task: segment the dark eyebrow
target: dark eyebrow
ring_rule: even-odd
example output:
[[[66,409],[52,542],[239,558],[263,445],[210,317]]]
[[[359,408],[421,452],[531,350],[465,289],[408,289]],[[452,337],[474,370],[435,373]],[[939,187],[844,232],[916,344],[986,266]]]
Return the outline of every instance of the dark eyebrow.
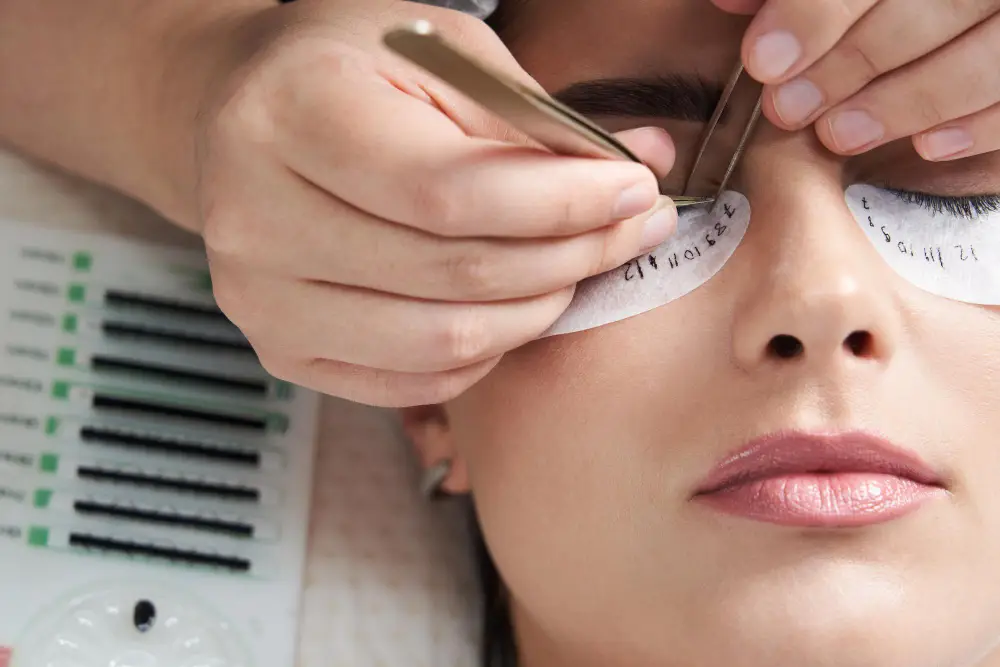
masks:
[[[555,94],[555,98],[584,116],[593,117],[636,117],[659,118],[706,123],[710,120],[723,91],[721,86],[697,77],[672,75],[648,79],[609,79],[586,81],[571,85]]]

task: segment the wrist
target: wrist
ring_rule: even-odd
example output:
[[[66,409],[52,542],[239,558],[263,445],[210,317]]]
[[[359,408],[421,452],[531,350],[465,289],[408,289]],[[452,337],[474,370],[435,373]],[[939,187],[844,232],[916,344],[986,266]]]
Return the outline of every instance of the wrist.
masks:
[[[135,139],[137,147],[134,194],[178,225],[197,232],[201,229],[198,189],[200,139],[204,131],[203,126],[216,104],[264,42],[261,17],[272,6],[270,1],[245,0],[208,13],[202,10],[172,17],[165,29],[156,54],[140,78],[149,83],[144,95],[143,132]]]

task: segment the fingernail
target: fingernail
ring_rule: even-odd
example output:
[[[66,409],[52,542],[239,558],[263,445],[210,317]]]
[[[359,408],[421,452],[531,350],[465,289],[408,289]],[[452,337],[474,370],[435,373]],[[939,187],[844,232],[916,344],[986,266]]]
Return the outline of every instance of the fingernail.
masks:
[[[620,194],[612,214],[616,220],[621,220],[639,215],[647,211],[656,204],[659,194],[658,187],[654,180],[634,185],[626,189]]]
[[[779,79],[789,71],[798,61],[802,55],[802,48],[796,37],[788,31],[780,30],[765,34],[757,40],[751,53],[750,64],[751,75],[765,82],[769,82]]]
[[[974,139],[970,132],[962,128],[954,127],[933,131],[922,136],[919,141],[920,151],[924,158],[932,161],[945,159],[956,156],[967,151],[973,147]]]
[[[817,111],[823,105],[823,96],[819,89],[810,81],[799,78],[779,87],[774,96],[775,110],[782,121],[789,125],[795,126],[803,123]]]
[[[830,129],[837,148],[844,152],[853,152],[882,139],[885,134],[885,127],[865,111],[854,110],[838,113],[830,122]]]
[[[669,198],[661,197],[656,211],[645,221],[640,243],[643,252],[656,248],[673,236],[676,230],[677,222],[677,208]]]

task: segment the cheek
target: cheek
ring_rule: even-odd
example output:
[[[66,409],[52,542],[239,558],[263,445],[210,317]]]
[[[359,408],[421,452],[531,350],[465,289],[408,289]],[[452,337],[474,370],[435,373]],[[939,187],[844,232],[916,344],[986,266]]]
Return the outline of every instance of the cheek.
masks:
[[[475,388],[453,403],[448,414],[461,454],[469,466],[470,481],[483,517],[497,533],[544,534],[549,521],[574,522],[573,514],[585,514],[607,504],[615,493],[616,478],[632,465],[633,456],[618,440],[619,425],[636,397],[622,378],[623,367],[614,368],[602,360],[601,347],[590,342],[595,338],[608,339],[603,333],[569,336],[529,345],[508,355],[500,366]]]
[[[552,619],[566,614],[559,609],[580,595],[580,581],[588,581],[588,595],[607,604],[629,604],[649,582],[635,573],[649,573],[652,554],[662,560],[687,491],[680,462],[692,453],[678,444],[692,441],[678,432],[684,423],[697,424],[703,391],[676,392],[683,378],[702,378],[709,350],[726,339],[720,334],[692,325],[680,330],[675,323],[687,309],[679,304],[634,319],[581,334],[546,339],[509,354],[491,375],[449,406],[449,419],[460,453],[469,466],[470,480],[486,538],[507,583],[537,615]],[[599,622],[600,605],[580,605],[574,610],[576,623]],[[707,311],[704,300],[693,299],[689,307]],[[559,562],[559,568],[538,568],[539,562]]]

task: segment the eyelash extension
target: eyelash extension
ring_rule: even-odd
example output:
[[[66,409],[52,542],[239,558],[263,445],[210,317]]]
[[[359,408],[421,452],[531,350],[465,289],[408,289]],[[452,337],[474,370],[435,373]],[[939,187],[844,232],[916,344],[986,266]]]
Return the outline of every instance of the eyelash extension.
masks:
[[[903,202],[920,206],[934,214],[949,214],[972,220],[1000,211],[1000,195],[982,195],[951,197],[887,188],[888,191]]]

